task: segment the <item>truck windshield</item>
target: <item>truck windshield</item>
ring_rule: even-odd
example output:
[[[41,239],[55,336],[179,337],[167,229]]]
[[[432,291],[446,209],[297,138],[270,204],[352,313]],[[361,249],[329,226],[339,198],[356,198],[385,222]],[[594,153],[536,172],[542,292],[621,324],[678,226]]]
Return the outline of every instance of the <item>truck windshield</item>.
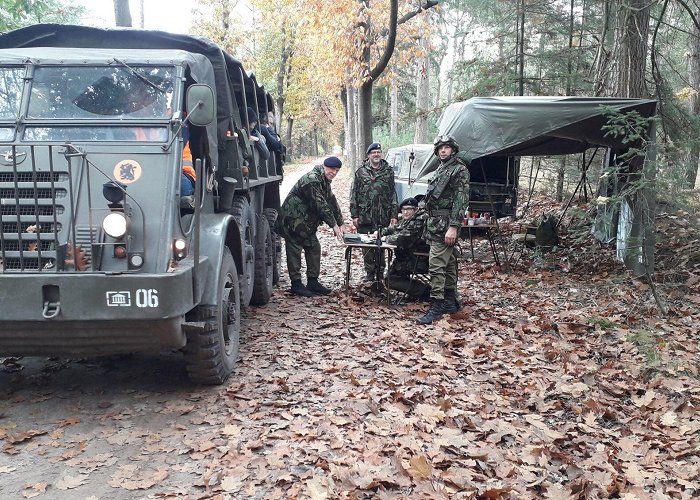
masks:
[[[21,100],[23,84],[24,68],[0,67],[0,120],[13,120],[18,117]]]
[[[28,119],[88,119],[112,122],[122,119],[162,119],[171,117],[175,67],[130,67],[124,66],[79,67],[69,66],[43,66],[36,67],[32,84],[27,113]]]

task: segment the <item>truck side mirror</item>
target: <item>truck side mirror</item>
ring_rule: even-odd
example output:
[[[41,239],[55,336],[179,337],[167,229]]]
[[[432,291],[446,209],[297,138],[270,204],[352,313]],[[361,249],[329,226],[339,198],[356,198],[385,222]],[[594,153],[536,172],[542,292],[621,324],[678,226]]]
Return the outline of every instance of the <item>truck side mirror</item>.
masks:
[[[205,126],[209,124],[214,120],[215,114],[215,107],[214,94],[210,86],[205,84],[193,84],[188,88],[186,100],[188,116],[187,118],[189,122],[196,126]]]

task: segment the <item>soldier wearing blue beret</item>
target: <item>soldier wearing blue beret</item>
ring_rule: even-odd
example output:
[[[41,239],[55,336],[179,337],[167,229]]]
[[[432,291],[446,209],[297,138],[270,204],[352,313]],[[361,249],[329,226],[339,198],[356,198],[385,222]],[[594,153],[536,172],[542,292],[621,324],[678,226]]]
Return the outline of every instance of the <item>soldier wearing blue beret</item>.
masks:
[[[366,148],[367,157],[361,166],[357,168],[351,189],[350,200],[350,211],[353,222],[358,232],[368,234],[396,223],[398,212],[398,204],[395,187],[393,170],[382,157],[382,149],[380,143],[372,143]],[[371,249],[364,252],[365,281],[371,282],[375,280],[379,273],[382,274],[385,266],[384,258],[377,259],[377,252]]]
[[[288,273],[291,281],[291,293],[306,297],[317,295],[328,295],[332,291],[319,282],[321,254],[321,247],[316,234],[318,227],[324,222],[333,229],[335,235],[342,240],[345,228],[339,205],[331,189],[331,183],[343,164],[335,155],[325,159],[322,165],[315,166],[309,173],[302,176],[292,188],[281,207],[276,224],[276,230],[285,240]],[[307,281],[305,286],[301,279],[301,252],[305,253]]]

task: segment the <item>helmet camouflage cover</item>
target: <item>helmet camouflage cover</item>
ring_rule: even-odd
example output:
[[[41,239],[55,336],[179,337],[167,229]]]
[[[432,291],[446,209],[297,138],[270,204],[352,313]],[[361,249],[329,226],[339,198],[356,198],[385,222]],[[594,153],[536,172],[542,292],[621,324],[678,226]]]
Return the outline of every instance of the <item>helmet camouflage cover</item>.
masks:
[[[456,141],[452,136],[446,135],[441,135],[436,137],[433,144],[434,146],[434,153],[437,157],[438,151],[441,146],[446,145],[450,146],[453,150],[453,154],[456,154],[459,150],[459,146]]]

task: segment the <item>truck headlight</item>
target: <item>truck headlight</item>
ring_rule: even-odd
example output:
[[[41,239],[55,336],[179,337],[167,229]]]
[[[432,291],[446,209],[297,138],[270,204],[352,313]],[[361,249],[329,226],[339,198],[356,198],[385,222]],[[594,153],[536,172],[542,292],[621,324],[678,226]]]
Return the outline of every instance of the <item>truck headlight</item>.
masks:
[[[127,220],[125,215],[120,212],[112,212],[103,219],[102,227],[106,234],[115,239],[120,239],[126,234],[127,228]]]
[[[186,257],[187,253],[187,244],[186,240],[182,239],[176,239],[173,243],[173,250],[174,256],[176,260],[180,260]]]

